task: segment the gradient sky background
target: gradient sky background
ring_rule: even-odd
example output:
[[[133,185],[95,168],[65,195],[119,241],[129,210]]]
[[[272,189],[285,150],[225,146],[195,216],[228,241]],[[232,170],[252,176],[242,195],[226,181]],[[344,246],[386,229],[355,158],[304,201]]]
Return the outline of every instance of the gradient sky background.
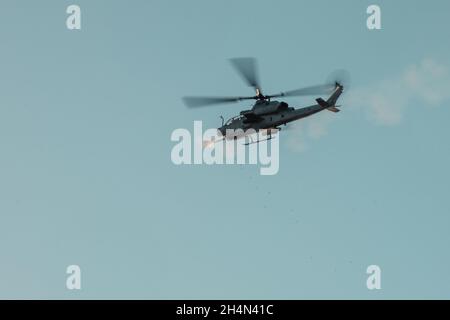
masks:
[[[450,86],[449,1],[437,1],[130,1],[32,1],[2,0],[0,4],[0,222],[0,298],[190,298],[302,299],[307,298],[450,298],[450,206],[449,199],[450,159]],[[260,176],[257,166],[174,166],[170,159],[172,131],[177,128],[192,128],[194,120],[203,120],[206,127],[219,126],[219,115],[229,117],[249,106],[243,103],[189,111],[181,102],[182,95],[245,95],[252,93],[230,67],[227,58],[253,55],[259,59],[262,87],[269,93],[322,82],[333,69],[346,68],[352,75],[351,89],[342,97],[342,113],[320,113],[280,136],[280,172],[274,176]],[[366,27],[366,7],[375,2],[382,8],[382,31],[369,31]],[[66,30],[66,6],[75,3],[82,7],[82,31]],[[82,270],[82,291],[68,291],[65,286],[67,265],[78,264]],[[382,268],[382,290],[370,292],[366,287],[366,267],[374,263]],[[287,99],[291,106],[311,105],[315,96]]]

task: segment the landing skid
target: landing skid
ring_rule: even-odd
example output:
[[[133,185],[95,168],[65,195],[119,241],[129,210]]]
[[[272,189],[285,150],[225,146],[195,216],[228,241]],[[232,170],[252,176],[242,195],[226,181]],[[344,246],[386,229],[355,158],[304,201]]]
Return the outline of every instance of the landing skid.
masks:
[[[247,146],[248,145],[261,142],[266,141],[268,141],[272,139],[272,130],[270,130],[272,129],[268,130],[267,138],[262,140],[253,141],[243,144]],[[276,128],[277,131],[279,131],[282,129],[280,128]],[[252,136],[249,136],[250,140],[254,140],[250,137]]]
[[[272,139],[272,138],[271,134],[268,138],[261,140],[254,141],[243,144],[246,145],[246,146],[252,144],[261,142],[266,141],[268,141]]]

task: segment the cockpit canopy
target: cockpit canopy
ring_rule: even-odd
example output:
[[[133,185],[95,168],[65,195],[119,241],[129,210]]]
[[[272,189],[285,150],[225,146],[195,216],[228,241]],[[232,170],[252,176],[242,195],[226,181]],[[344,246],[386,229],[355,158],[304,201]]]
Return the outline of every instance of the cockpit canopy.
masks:
[[[242,119],[243,118],[245,117],[242,115],[242,111],[241,114],[233,117],[227,120],[224,124],[224,126],[226,126],[232,123],[233,121]]]

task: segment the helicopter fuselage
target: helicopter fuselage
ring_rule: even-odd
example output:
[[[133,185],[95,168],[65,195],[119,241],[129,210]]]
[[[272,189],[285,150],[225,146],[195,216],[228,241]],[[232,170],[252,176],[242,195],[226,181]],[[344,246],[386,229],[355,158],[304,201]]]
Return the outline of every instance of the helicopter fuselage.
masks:
[[[248,111],[244,111],[238,116],[231,119],[218,129],[222,135],[227,136],[227,130],[233,134],[232,132],[240,129],[244,131],[249,129],[253,129],[257,132],[266,129],[275,129],[290,122],[295,121],[326,109],[319,105],[315,105],[303,108],[296,109],[288,106],[286,102],[271,101],[263,104],[265,104],[263,107],[261,103],[256,103],[252,110],[248,110],[255,112],[252,114],[253,120],[249,120],[245,115],[250,113]]]
[[[219,133],[228,139],[230,139],[245,135],[241,132],[251,129],[257,132],[263,130],[280,129],[279,127],[286,124],[312,115],[326,109],[335,112],[339,111],[335,105],[336,102],[343,90],[342,85],[337,85],[330,98],[326,101],[320,98],[316,99],[318,104],[296,109],[289,106],[286,102],[280,101],[258,100],[250,110],[241,111],[239,115],[231,118],[218,129]]]

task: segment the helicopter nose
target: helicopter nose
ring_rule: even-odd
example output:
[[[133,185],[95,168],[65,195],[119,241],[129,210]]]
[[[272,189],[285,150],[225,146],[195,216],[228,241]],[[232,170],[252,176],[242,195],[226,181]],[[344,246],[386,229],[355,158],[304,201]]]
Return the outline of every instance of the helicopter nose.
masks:
[[[226,130],[223,126],[217,129],[219,135],[220,135],[224,136],[226,131]]]

